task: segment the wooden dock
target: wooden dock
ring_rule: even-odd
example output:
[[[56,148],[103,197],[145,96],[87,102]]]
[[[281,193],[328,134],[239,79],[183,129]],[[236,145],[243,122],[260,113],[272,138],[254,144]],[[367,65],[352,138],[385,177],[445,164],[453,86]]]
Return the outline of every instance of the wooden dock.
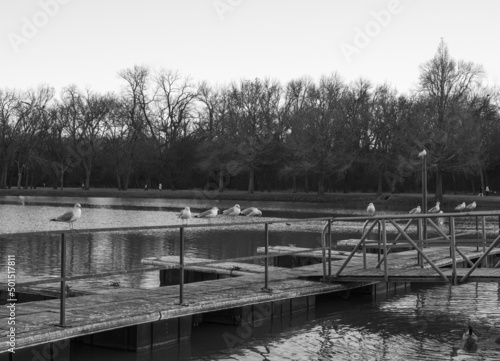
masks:
[[[214,275],[204,279],[195,279],[184,285],[184,304],[179,305],[179,285],[173,285],[151,289],[135,289],[119,287],[97,287],[93,290],[88,287],[79,288],[78,282],[70,283],[74,296],[66,299],[66,327],[59,327],[59,299],[20,303],[16,304],[16,356],[1,354],[9,348],[7,336],[0,339],[0,360],[19,360],[24,350],[32,350],[47,344],[57,345],[70,338],[79,337],[96,345],[104,345],[101,332],[111,332],[117,347],[132,350],[138,350],[177,341],[190,336],[191,328],[195,318],[218,319],[225,317],[240,322],[253,322],[257,309],[260,315],[266,318],[278,317],[314,307],[316,295],[349,290],[385,282],[383,269],[374,268],[379,256],[375,254],[366,254],[367,268],[363,269],[363,254],[357,253],[339,277],[323,279],[322,251],[309,252],[296,247],[271,247],[268,253],[276,255],[292,252],[298,252],[293,257],[304,259],[306,264],[293,268],[270,266],[268,289],[264,289],[264,266],[260,264],[225,262],[199,265],[209,260],[185,258],[185,272],[198,272]],[[426,265],[422,268],[417,265],[417,254],[414,250],[389,254],[389,282],[443,282],[442,278]],[[440,267],[449,267],[452,262],[447,247],[425,249],[426,254]],[[500,269],[483,269],[475,271],[469,282],[500,282]],[[178,262],[178,257],[168,256],[144,259],[143,264],[171,267]],[[350,252],[332,251],[331,272],[335,273],[345,261]],[[0,331],[4,336],[9,334],[9,309],[3,306],[0,310]],[[471,259],[478,259],[482,253],[473,248],[463,247],[462,251]],[[500,249],[493,249],[490,258],[500,254]],[[445,274],[451,274],[451,269],[445,269]],[[468,269],[457,269],[461,274]],[[175,268],[168,272],[179,272]]]

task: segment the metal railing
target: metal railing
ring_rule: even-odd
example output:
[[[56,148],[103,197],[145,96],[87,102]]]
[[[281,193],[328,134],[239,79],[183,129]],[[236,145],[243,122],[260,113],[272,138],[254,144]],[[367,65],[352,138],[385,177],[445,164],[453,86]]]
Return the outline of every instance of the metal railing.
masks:
[[[17,283],[17,287],[45,284],[60,283],[60,319],[59,326],[66,327],[66,297],[67,283],[73,281],[106,277],[118,275],[148,272],[166,269],[179,269],[179,305],[184,305],[184,271],[186,267],[184,257],[185,253],[184,248],[185,243],[184,230],[191,228],[204,228],[250,226],[264,225],[264,239],[265,255],[250,256],[226,259],[214,260],[193,263],[189,263],[189,267],[221,263],[264,259],[264,285],[261,291],[268,292],[272,291],[269,287],[269,259],[290,255],[296,255],[301,253],[322,250],[323,254],[322,262],[325,270],[327,246],[323,243],[321,247],[304,249],[298,251],[275,254],[269,254],[269,225],[284,223],[326,222],[331,225],[332,218],[324,217],[322,218],[294,219],[266,221],[219,223],[180,225],[136,227],[122,227],[87,229],[75,229],[67,231],[57,231],[10,233],[0,234],[0,238],[19,238],[33,236],[49,236],[60,235],[60,277],[55,277],[39,280]],[[95,273],[91,274],[67,276],[66,270],[67,256],[66,252],[67,234],[85,234],[101,232],[123,232],[136,231],[167,230],[178,229],[180,246],[179,255],[179,264],[116,271]],[[329,243],[329,260],[331,257],[331,239]],[[328,234],[331,238],[331,229]],[[326,270],[323,277],[326,278]]]
[[[498,236],[490,241],[486,239],[486,217],[494,216],[498,218],[500,226],[500,211],[490,211],[488,212],[476,212],[429,214],[384,216],[365,217],[334,218],[333,221],[359,221],[372,222],[370,226],[365,223],[360,241],[356,244],[348,257],[332,278],[334,279],[340,276],[343,271],[359,248],[363,246],[363,267],[366,268],[366,248],[372,247],[382,251],[383,257],[379,258],[376,268],[380,268],[383,262],[384,268],[384,278],[387,282],[389,275],[388,268],[388,254],[390,250],[389,243],[393,246],[406,245],[417,251],[417,264],[424,268],[423,260],[427,261],[429,265],[447,283],[457,284],[456,272],[457,252],[471,268],[462,278],[459,282],[465,282],[479,265],[483,262],[490,253],[500,242],[500,230]],[[483,252],[479,259],[474,263],[460,250],[455,227],[455,218],[476,217],[476,240],[467,240],[468,245],[475,245],[479,251],[479,246],[483,245]],[[452,277],[451,281],[430,258],[426,255],[424,250],[426,246],[446,246],[450,248],[450,256],[452,264]],[[415,219],[417,223],[418,240],[413,240],[406,231]],[[399,233],[394,241],[387,241],[387,223],[391,224]],[[449,231],[449,236],[434,222],[434,218],[443,219],[448,219]],[[377,241],[366,241],[370,233],[374,228],[378,224],[381,230]],[[429,226],[440,236],[428,239],[424,237],[424,231],[425,226]],[[396,221],[408,221],[403,229]],[[481,232],[478,231],[478,219],[481,219]],[[494,267],[500,266],[499,261]],[[490,245],[486,250],[486,244]],[[398,240],[402,237],[403,241]]]
[[[264,272],[264,285],[261,291],[270,292],[269,283],[269,260],[278,257],[295,255],[318,250],[322,250],[323,280],[334,279],[339,276],[361,246],[366,253],[366,245],[370,246],[374,244],[366,241],[376,224],[380,227],[377,247],[383,251],[383,258],[379,260],[378,268],[383,262],[385,278],[388,279],[388,268],[387,259],[389,243],[397,243],[400,235],[416,250],[421,258],[426,260],[431,266],[446,282],[450,281],[424,252],[422,245],[431,244],[432,239],[422,239],[422,219],[431,225],[441,235],[440,239],[449,242],[453,260],[453,269],[455,275],[455,249],[471,266],[470,271],[462,278],[461,282],[465,281],[479,264],[500,241],[500,236],[495,239],[477,262],[473,263],[458,249],[455,234],[454,219],[458,217],[482,217],[482,234],[484,239],[485,231],[484,218],[488,216],[498,216],[500,222],[500,211],[493,212],[482,212],[406,215],[388,215],[369,217],[330,217],[249,222],[155,226],[141,227],[127,227],[84,229],[76,229],[69,231],[57,231],[14,233],[0,234],[0,238],[9,237],[21,237],[37,235],[49,236],[54,235],[60,235],[61,248],[60,265],[60,276],[41,280],[19,283],[19,287],[60,282],[60,326],[66,327],[66,290],[67,282],[80,280],[154,271],[179,268],[179,304],[184,305],[184,272],[185,268],[184,249],[184,230],[191,228],[233,227],[242,226],[253,226],[264,225],[264,239],[265,255],[250,256],[193,263],[189,263],[190,267],[219,263],[265,259]],[[66,239],[65,234],[71,234],[105,232],[117,232],[163,230],[178,229],[180,245],[179,256],[179,264],[90,274],[67,276],[66,271]],[[269,225],[284,223],[305,223],[308,222],[326,222],[323,228],[321,239],[322,243],[321,247],[302,249],[298,251],[275,254],[269,254]],[[362,222],[372,222],[367,231],[363,233],[360,239],[336,274],[332,278],[332,227],[335,222]],[[450,236],[446,235],[431,219],[438,217],[449,218],[450,222]],[[417,220],[419,240],[415,241],[405,232],[412,220]],[[387,241],[387,222],[393,225],[399,233],[394,241]],[[407,225],[403,228],[395,221],[408,220]],[[366,268],[366,255],[363,262]]]

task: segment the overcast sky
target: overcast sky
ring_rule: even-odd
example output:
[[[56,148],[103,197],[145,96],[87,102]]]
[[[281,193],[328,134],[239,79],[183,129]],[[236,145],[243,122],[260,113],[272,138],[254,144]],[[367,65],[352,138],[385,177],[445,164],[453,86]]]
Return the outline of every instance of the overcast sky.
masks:
[[[490,85],[500,83],[500,52],[497,38],[500,33],[500,1],[490,0],[375,0],[69,0],[0,0],[0,44],[1,50],[0,87],[23,89],[45,83],[53,86],[59,91],[62,87],[73,84],[99,91],[119,91],[122,84],[116,72],[135,64],[178,70],[184,75],[189,75],[196,81],[206,80],[213,84],[222,84],[243,78],[270,77],[284,82],[307,74],[316,80],[322,75],[337,72],[348,82],[362,77],[376,84],[387,82],[405,93],[416,86],[420,65],[435,55],[441,36],[445,40],[453,57],[483,65]]]

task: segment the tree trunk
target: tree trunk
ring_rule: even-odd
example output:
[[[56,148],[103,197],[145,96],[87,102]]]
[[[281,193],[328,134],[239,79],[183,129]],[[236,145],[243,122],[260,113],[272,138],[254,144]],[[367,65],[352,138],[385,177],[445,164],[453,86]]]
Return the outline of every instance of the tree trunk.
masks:
[[[17,189],[21,189],[22,173],[22,171],[18,170],[17,188]]]
[[[319,174],[318,185],[318,194],[319,196],[323,196],[324,194],[324,174]]]
[[[221,170],[219,173],[219,179],[218,192],[221,193],[224,191],[224,171]]]
[[[295,193],[297,192],[297,175],[294,173],[293,172],[292,179],[292,192]]]
[[[348,176],[349,175],[348,171],[345,172],[344,181],[344,188],[343,193],[349,193],[349,189]]]
[[[480,167],[480,172],[479,170],[480,176],[480,183],[482,190],[483,188],[483,193],[486,194],[485,182],[484,181],[483,172],[481,168]]]
[[[0,188],[7,188],[7,179],[8,167],[8,163],[6,159],[3,163],[2,172],[0,180]]]
[[[116,174],[117,182],[118,190],[121,190],[121,180],[120,176],[118,172],[118,170],[116,170]]]
[[[251,168],[249,174],[249,178],[248,193],[254,193],[255,188],[254,187],[254,170],[255,169]]]
[[[438,165],[436,172],[436,180],[435,193],[435,197],[434,197],[436,201],[442,201],[443,196],[442,177],[442,172],[439,166]]]
[[[127,191],[129,186],[130,180],[130,176],[131,172],[130,169],[127,169],[127,170],[124,177],[123,184],[123,190]]]
[[[306,172],[305,175],[305,183],[304,187],[305,193],[308,193],[309,191],[308,176],[308,172]]]
[[[90,180],[91,170],[89,166],[87,169],[86,167],[86,173],[85,186],[85,190],[89,190],[90,188]]]
[[[377,195],[382,195],[383,191],[383,173],[381,169],[379,169],[378,176],[378,182]]]
[[[61,170],[60,177],[60,190],[63,190],[64,173],[63,169],[61,169]]]

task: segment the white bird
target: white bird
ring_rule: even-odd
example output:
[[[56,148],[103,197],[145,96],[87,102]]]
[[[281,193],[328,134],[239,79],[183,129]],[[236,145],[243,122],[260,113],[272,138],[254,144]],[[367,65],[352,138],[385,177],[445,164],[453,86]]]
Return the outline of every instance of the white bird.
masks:
[[[237,203],[236,205],[228,209],[223,211],[224,216],[225,215],[234,216],[238,216],[240,214],[241,210],[239,205]]]
[[[214,207],[209,210],[203,212],[197,215],[195,215],[195,217],[200,218],[208,218],[210,222],[213,217],[214,219],[217,215],[219,210],[217,207]]]
[[[178,216],[178,217],[182,220],[183,224],[185,219],[186,223],[187,224],[188,219],[192,217],[192,215],[189,207],[185,207],[184,210],[181,211]]]
[[[435,206],[428,210],[428,213],[438,213],[440,210],[440,202],[438,201]]]
[[[427,154],[425,149],[419,153],[418,156],[419,157],[423,157],[427,155],[425,154]]]
[[[476,207],[476,203],[474,200],[474,202],[466,206],[466,209],[470,211],[474,210]]]
[[[465,202],[462,203],[456,207],[455,206],[455,210],[459,211],[461,212],[464,208],[465,210],[466,206]]]
[[[415,208],[410,211],[409,214],[420,214],[421,212],[421,207],[419,206]]]
[[[57,217],[50,219],[50,221],[60,222],[64,222],[69,224],[69,229],[73,229],[73,222],[77,221],[81,216],[82,212],[81,211],[81,205],[79,204],[75,204],[72,210],[65,213]]]
[[[240,215],[249,216],[249,217],[256,216],[262,216],[262,211],[255,207],[251,207],[241,211]]]
[[[375,212],[375,207],[373,203],[370,203],[367,208],[366,210],[369,216],[373,216]]]

